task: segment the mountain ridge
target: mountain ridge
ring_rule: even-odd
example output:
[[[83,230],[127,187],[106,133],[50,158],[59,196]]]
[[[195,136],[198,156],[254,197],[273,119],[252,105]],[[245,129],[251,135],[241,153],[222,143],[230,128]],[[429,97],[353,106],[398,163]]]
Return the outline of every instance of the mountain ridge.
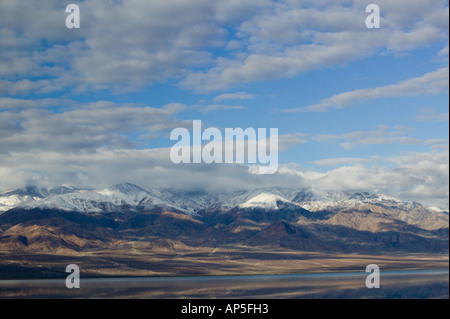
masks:
[[[227,193],[215,194],[202,191],[189,191],[170,189],[154,188],[147,190],[137,185],[128,182],[124,182],[99,190],[80,189],[73,187],[63,186],[49,189],[30,186],[22,189],[12,190],[0,194],[0,214],[12,208],[22,207],[27,209],[38,208],[57,209],[87,213],[92,212],[109,212],[126,210],[137,211],[142,211],[158,207],[166,207],[195,217],[200,210],[221,209],[228,210],[238,207],[244,209],[260,208],[269,209],[278,209],[278,205],[284,206],[289,205],[294,209],[298,206],[311,212],[332,211],[370,211],[395,215],[398,219],[412,223],[419,223],[427,217],[429,223],[443,221],[448,221],[448,212],[425,208],[421,203],[403,201],[381,194],[374,194],[366,192],[342,192],[309,188],[266,187]]]
[[[29,188],[0,194],[0,202],[13,202],[13,207],[0,214],[0,251],[39,251],[64,253],[89,249],[114,249],[118,247],[145,247],[142,249],[196,249],[200,247],[215,247],[244,246],[310,251],[351,253],[368,251],[435,252],[448,251],[448,214],[428,210],[418,203],[403,202],[384,195],[356,192],[340,192],[305,189],[293,189],[277,187],[263,188],[226,194],[214,194],[198,191],[182,191],[153,188],[148,190],[130,183],[121,183],[101,190],[85,190],[67,187],[52,191],[38,188]]]

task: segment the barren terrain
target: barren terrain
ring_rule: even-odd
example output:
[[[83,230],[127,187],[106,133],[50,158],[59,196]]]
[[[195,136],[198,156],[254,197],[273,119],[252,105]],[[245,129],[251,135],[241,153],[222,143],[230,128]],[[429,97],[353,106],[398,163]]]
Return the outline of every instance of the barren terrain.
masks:
[[[316,273],[328,272],[365,271],[366,265],[376,263],[382,271],[412,269],[439,269],[448,268],[449,254],[440,254],[410,253],[389,255],[341,254],[307,252],[291,250],[281,250],[239,246],[219,248],[174,249],[170,250],[137,248],[125,245],[116,249],[100,250],[88,250],[81,252],[73,252],[69,255],[48,253],[6,252],[0,252],[0,279],[27,278],[66,278],[65,267],[69,264],[78,264],[82,277],[91,277],[156,276],[182,276],[279,274]]]

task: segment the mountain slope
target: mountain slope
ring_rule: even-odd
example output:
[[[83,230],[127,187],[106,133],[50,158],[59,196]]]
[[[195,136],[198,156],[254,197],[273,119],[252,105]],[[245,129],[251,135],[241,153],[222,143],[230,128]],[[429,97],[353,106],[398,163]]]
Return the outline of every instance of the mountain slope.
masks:
[[[5,210],[12,207],[29,210],[34,209],[87,213],[141,213],[151,211],[156,209],[186,214],[199,221],[212,224],[219,223],[230,226],[233,222],[235,233],[240,229],[261,229],[261,225],[253,225],[253,223],[272,223],[282,219],[297,225],[319,224],[328,225],[339,225],[358,230],[376,232],[380,231],[399,230],[406,224],[427,230],[435,230],[448,227],[449,219],[448,213],[429,210],[418,203],[402,201],[383,195],[360,192],[342,192],[314,189],[315,188],[299,189],[273,187],[219,194],[214,194],[201,191],[184,191],[155,188],[148,190],[129,183],[122,183],[100,190],[82,190],[66,186],[50,189],[31,187],[6,192],[0,195],[0,203]]]
[[[350,213],[355,212],[366,212],[375,213],[379,216],[385,215],[393,219],[406,222],[406,223],[430,230],[448,227],[449,217],[446,213],[427,209],[418,203],[401,201],[394,198],[383,195],[364,192],[343,192],[320,190],[312,188],[308,188],[303,190],[296,195],[293,201],[302,207],[313,212],[328,211],[338,213],[346,212]]]
[[[102,246],[116,238],[118,234],[114,229],[119,226],[113,219],[106,217],[101,214],[84,214],[77,212],[72,212],[57,210],[46,210],[35,208],[30,210],[21,208],[15,208],[5,213],[0,216],[0,227],[5,230],[0,233],[0,246],[1,250],[16,250],[49,251],[60,249],[78,250],[82,248],[90,248]]]

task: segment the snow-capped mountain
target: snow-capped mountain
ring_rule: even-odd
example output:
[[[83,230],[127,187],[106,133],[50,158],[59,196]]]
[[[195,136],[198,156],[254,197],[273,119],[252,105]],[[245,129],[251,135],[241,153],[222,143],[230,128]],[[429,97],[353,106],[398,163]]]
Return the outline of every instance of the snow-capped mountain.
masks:
[[[100,199],[105,199],[109,202],[117,206],[122,206],[127,205],[139,207],[150,207],[156,205],[163,204],[163,201],[153,196],[148,192],[139,186],[128,183],[121,183],[123,184],[118,184],[105,189],[93,192],[102,198]]]
[[[405,202],[382,195],[357,192],[341,192],[313,189],[295,189],[272,187],[218,194],[214,194],[203,191],[183,191],[172,189],[153,188],[147,190],[129,183],[122,183],[104,189],[94,190],[83,190],[65,186],[51,189],[29,187],[0,194],[0,203],[5,211],[0,216],[0,250],[39,250],[52,251],[56,249],[82,250],[88,247],[115,247],[120,243],[135,248],[136,239],[145,248],[150,242],[167,243],[166,241],[193,247],[218,247],[222,245],[234,245],[287,248],[291,249],[334,252],[369,251],[448,251],[448,213],[428,210],[418,203]]]
[[[448,225],[449,219],[448,212],[427,209],[419,203],[413,202],[403,201],[381,194],[374,194],[366,192],[346,192],[323,190],[313,188],[307,188],[298,193],[292,200],[303,208],[312,212],[324,211],[337,212],[350,212],[354,211],[365,212],[372,212],[380,214],[384,214],[401,221],[427,229],[434,229],[439,228],[444,224]]]
[[[102,190],[84,190],[66,187],[62,187],[51,189],[40,189],[33,187],[29,187],[19,190],[6,192],[0,195],[0,202],[5,204],[0,208],[4,211],[16,207],[21,207],[29,209],[36,208],[45,208],[58,209],[66,211],[73,211],[85,213],[94,212],[112,212],[126,210],[141,210],[150,209],[159,206],[167,206],[167,203],[140,187],[129,183],[121,183]],[[179,207],[172,207],[176,209],[181,210]]]
[[[49,189],[30,186],[22,189],[8,191],[0,195],[0,211],[5,211],[15,207],[22,207],[27,209],[38,208],[48,208],[85,213],[100,212],[145,211],[157,207],[161,207],[185,213],[191,216],[196,216],[199,211],[215,209],[225,210],[238,209],[250,209],[277,210],[283,208],[287,208],[291,210],[302,209],[315,213],[327,211],[332,213],[359,212],[372,212],[386,215],[401,221],[427,229],[436,229],[448,223],[448,214],[427,209],[418,203],[401,201],[397,199],[383,195],[364,192],[346,192],[323,190],[314,188],[298,189],[274,187],[218,194],[213,194],[202,191],[184,191],[180,190],[155,188],[147,190],[130,183],[121,183],[102,190],[83,190],[65,186]]]
[[[34,186],[28,186],[26,187],[17,189],[9,190],[1,194],[0,195],[0,213],[2,212],[18,206],[23,206],[27,204],[33,205],[31,204],[35,202],[39,201],[49,196],[54,195],[66,194],[78,191],[76,188],[69,186],[62,186],[48,189]]]
[[[387,206],[402,206],[405,208],[412,208],[415,203],[401,201],[385,195],[379,194],[374,194],[366,192],[348,192],[324,190],[313,188],[307,188],[299,192],[293,199],[294,202],[301,203],[301,206],[306,209],[312,211],[333,210],[337,208],[342,209],[346,208],[349,209],[362,206],[361,205],[371,204]]]

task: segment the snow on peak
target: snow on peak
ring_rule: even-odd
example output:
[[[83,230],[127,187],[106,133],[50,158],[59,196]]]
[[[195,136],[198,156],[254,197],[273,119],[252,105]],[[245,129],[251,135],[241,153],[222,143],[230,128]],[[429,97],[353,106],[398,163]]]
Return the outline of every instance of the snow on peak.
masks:
[[[83,190],[79,189],[62,187],[57,190],[49,192],[48,197],[26,200],[22,199],[8,198],[9,202],[7,204],[5,198],[0,197],[0,212],[19,206],[30,209],[31,208],[59,209],[67,211],[74,211],[87,213],[92,212],[111,212],[127,210],[135,211],[139,211],[156,208],[156,206],[161,207],[170,207],[189,214],[195,214],[195,211],[187,210],[166,200],[162,196],[164,191],[154,191],[151,193],[136,185],[129,183],[122,183],[100,190]]]
[[[387,206],[392,207],[401,206],[406,209],[410,209],[417,205],[415,203],[402,201],[386,195],[366,192],[350,191],[340,191],[322,190],[311,188],[301,190],[293,200],[293,201],[305,209],[312,211],[348,208],[354,208],[369,204],[372,205]]]
[[[279,203],[282,202],[286,203],[290,203],[290,201],[278,195],[273,194],[271,193],[263,192],[253,197],[244,203],[239,205],[239,207],[244,208],[256,208],[275,209],[279,208]]]
[[[139,186],[129,183],[121,183],[99,191],[94,192],[101,197],[98,201],[113,203],[115,205],[123,205],[138,206],[142,208],[146,207],[147,208],[151,207],[155,205],[165,205],[165,202],[159,198],[151,194],[147,191]]]
[[[142,193],[147,193],[148,195],[148,192],[139,186],[126,182],[118,184],[117,184],[98,192],[101,193],[108,194],[115,193],[119,192],[125,195],[132,195]]]
[[[38,201],[44,198],[50,194],[48,190],[44,188],[40,188],[35,186],[27,186],[23,188],[9,190],[1,194],[0,195],[0,212],[6,211],[19,205],[31,203]]]
[[[249,190],[244,190],[227,193],[211,193],[204,191],[188,191],[169,189],[151,188],[147,191],[139,186],[125,182],[100,190],[83,190],[65,185],[54,188],[47,189],[30,186],[22,189],[10,190],[0,194],[0,213],[15,207],[38,208],[50,208],[83,212],[108,212],[128,210],[135,211],[141,211],[161,207],[172,208],[193,216],[203,209],[207,209],[260,208],[274,210],[284,208],[302,208],[313,212],[327,210],[371,209],[395,211],[406,216],[405,218],[412,218],[413,212],[418,219],[426,210],[419,204],[411,202],[404,202],[388,196],[364,192],[334,191],[312,188],[299,189],[278,187],[274,186]],[[443,213],[442,209],[432,208],[428,212]],[[442,217],[448,219],[448,209],[446,217]]]
[[[427,209],[433,212],[440,213],[447,213],[447,214],[449,213],[449,209],[447,207],[447,209],[439,207],[434,206],[430,206],[426,208],[429,208]]]

